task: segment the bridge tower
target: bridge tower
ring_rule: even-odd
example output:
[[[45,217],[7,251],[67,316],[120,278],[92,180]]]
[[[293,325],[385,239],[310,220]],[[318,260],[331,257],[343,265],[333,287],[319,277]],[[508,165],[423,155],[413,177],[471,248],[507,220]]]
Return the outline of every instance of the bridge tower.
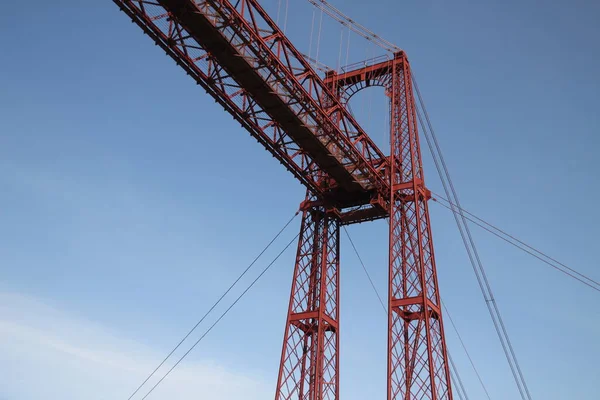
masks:
[[[356,92],[371,86],[382,86],[389,98],[391,114],[389,170],[383,172],[389,181],[389,199],[386,203],[389,221],[388,335],[387,400],[429,399],[439,400],[452,398],[450,377],[443,325],[428,207],[427,201],[432,197],[425,185],[417,125],[417,117],[409,62],[404,52],[397,52],[392,60],[384,59],[366,66],[362,63],[347,67],[345,72],[328,71],[324,82],[344,106]],[[339,349],[338,345],[339,283],[339,226],[345,222],[338,219],[339,211],[323,202],[303,202],[303,216],[275,399],[339,400]]]

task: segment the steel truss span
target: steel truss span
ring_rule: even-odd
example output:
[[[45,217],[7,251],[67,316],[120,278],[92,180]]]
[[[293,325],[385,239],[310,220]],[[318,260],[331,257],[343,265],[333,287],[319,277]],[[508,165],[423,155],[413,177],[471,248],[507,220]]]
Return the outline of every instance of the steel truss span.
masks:
[[[303,215],[275,397],[276,400],[339,400],[339,231],[341,225],[389,217],[388,370],[387,400],[452,399],[452,394],[427,202],[432,197],[425,186],[409,64],[405,54],[399,50],[393,58],[341,72],[329,71],[321,78],[255,0],[207,0],[201,1],[179,0],[130,1],[112,0],[266,149],[307,188],[307,196],[301,207]],[[391,154],[387,158],[354,119],[346,107],[348,99],[360,89],[375,85],[384,86],[391,103]]]

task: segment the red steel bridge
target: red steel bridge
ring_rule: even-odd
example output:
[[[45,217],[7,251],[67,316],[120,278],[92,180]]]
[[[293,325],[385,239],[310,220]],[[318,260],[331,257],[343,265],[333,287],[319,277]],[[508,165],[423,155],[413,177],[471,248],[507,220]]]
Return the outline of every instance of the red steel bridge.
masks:
[[[125,13],[296,178],[306,187],[306,198],[301,203],[302,220],[275,396],[275,400],[330,400],[339,399],[339,309],[339,262],[340,230],[342,226],[385,218],[389,220],[389,250],[387,368],[387,400],[414,399],[449,400],[453,398],[428,207],[431,192],[426,188],[417,125],[417,109],[409,60],[405,52],[396,50],[392,57],[363,63],[357,68],[347,68],[340,72],[329,70],[320,76],[256,0],[113,0]],[[354,118],[347,105],[351,95],[368,86],[383,86],[390,103],[390,148],[384,154]]]

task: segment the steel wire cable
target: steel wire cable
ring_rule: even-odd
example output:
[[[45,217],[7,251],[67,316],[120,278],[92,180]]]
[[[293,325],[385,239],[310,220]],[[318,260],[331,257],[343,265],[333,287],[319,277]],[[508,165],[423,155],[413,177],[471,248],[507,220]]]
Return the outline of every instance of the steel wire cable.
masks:
[[[488,399],[491,400],[489,393],[480,375],[478,370],[475,365],[471,356],[467,349],[465,344],[460,333],[457,328],[448,310],[443,301],[440,301],[444,309],[445,313],[449,320],[459,340],[464,351],[467,356],[470,363]]]
[[[306,0],[315,7],[321,10],[321,12],[326,14],[331,18],[350,29],[359,35],[383,49],[389,52],[396,52],[401,50],[400,48],[376,34],[367,28],[348,17],[339,10],[324,0]]]
[[[287,27],[288,18],[289,4],[289,0],[286,0],[285,16],[284,20],[284,24],[283,31],[284,35],[285,35]]]
[[[369,281],[371,286],[375,293],[385,313],[387,314],[387,309],[375,285],[356,247],[345,226],[343,226],[346,235],[362,267],[362,268],[366,275]]]
[[[486,273],[480,258],[465,217],[459,207],[453,214],[467,253],[475,274],[495,329],[501,344],[512,374],[522,399],[532,399],[527,385],[509,337]],[[460,207],[460,202],[446,164],[426,109],[413,72],[410,77],[417,95],[418,102],[415,108],[418,119],[447,197],[452,200],[452,203]]]
[[[217,300],[210,308],[169,353],[136,389],[129,397],[128,400],[131,400],[139,391],[154,375],[173,354],[198,327],[223,299],[246,274],[258,260],[270,247],[275,241],[285,230],[300,212],[296,212],[263,249],[237,278]]]
[[[323,10],[321,10],[319,22],[319,26],[317,38],[316,52],[315,59],[318,64],[319,61],[319,53],[321,40],[321,36],[323,17]]]
[[[371,287],[375,293],[380,303],[385,314],[388,312],[374,283],[351,237],[345,226],[343,226],[346,235],[349,240],[362,268],[366,275],[370,283]],[[451,373],[451,379],[459,382],[459,385],[454,385],[457,389],[457,393],[460,399],[469,400],[469,399],[460,375],[456,366],[451,358],[449,351],[448,350],[448,355],[450,363]],[[471,358],[466,348],[463,343],[463,348],[469,358]],[[462,344],[462,341],[459,332],[455,328],[455,331],[459,337]],[[473,362],[471,362],[472,367],[476,370],[477,375],[479,375]],[[487,394],[487,390],[484,385],[484,389]],[[483,386],[483,382],[480,379],[480,381]]]
[[[200,337],[189,349],[188,351],[181,356],[178,360],[145,395],[141,400],[146,399],[164,380],[191,352],[204,338],[225,316],[239,301],[258,281],[271,267],[299,236],[298,232],[278,254],[261,272],[239,296],[235,300],[219,317]]]
[[[479,258],[475,248],[470,247],[466,235],[464,226],[461,224],[460,213],[453,213],[459,232],[483,296],[495,329],[499,339],[510,369],[522,399],[525,400],[525,394],[521,384],[518,371],[514,365],[514,361],[506,340],[507,336],[501,328],[496,307],[494,309],[495,299],[492,293],[486,290],[486,286],[483,280],[482,272],[482,268],[479,268]],[[432,145],[431,140],[427,134],[427,131],[422,121],[422,117],[417,107],[417,114],[429,148],[431,153],[443,186],[447,194],[449,191],[440,167],[439,162],[434,152]]]
[[[311,26],[311,30],[309,40],[308,59],[310,59],[312,55],[312,48],[314,29],[315,21],[316,9],[313,8],[312,19]]]
[[[340,42],[338,58],[337,65],[336,69],[339,70],[341,67],[342,52],[343,44],[343,37],[344,31],[342,28],[340,31]]]
[[[449,351],[448,352],[448,358],[450,365],[450,373],[453,386],[456,390],[455,391],[458,396],[460,400],[469,400],[468,396],[465,389],[461,378],[458,374],[457,369]]]
[[[592,278],[573,269],[522,241],[514,236],[508,233],[462,208],[461,209],[462,212],[468,215],[465,218],[472,223],[519,249],[536,258],[566,275],[586,285],[595,290],[600,292],[600,283]],[[431,199],[452,212],[453,211],[451,206],[444,204],[441,200],[450,204],[451,202],[440,195],[432,192],[436,197]]]

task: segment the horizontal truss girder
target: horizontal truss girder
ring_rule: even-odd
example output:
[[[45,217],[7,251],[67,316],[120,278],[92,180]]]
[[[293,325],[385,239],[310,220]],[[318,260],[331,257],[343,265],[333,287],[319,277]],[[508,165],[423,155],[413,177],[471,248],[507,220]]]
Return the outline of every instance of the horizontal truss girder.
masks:
[[[241,0],[234,2],[223,0],[113,0],[126,13],[254,137],[314,194],[340,209],[371,204],[374,197],[389,196],[388,180],[385,175],[389,161],[354,119],[350,113],[255,0]]]

